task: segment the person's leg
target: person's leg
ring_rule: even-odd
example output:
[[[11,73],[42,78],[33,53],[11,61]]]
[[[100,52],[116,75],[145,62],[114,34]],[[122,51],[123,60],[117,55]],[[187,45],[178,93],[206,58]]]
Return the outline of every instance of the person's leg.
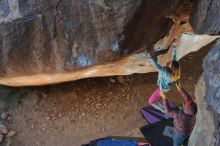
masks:
[[[174,132],[173,139],[173,146],[182,146],[184,140],[185,139]]]
[[[162,105],[158,102],[157,101],[160,97],[160,88],[158,87],[153,93],[149,99],[148,102],[150,105],[164,113],[164,110]]]
[[[152,94],[148,100],[148,103],[151,105],[159,99],[160,95],[160,88],[158,87]]]

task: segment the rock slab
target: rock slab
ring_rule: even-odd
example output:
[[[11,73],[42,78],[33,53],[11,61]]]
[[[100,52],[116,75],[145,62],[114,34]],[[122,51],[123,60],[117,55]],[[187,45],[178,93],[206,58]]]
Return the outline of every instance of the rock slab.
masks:
[[[206,57],[204,61],[203,68],[204,71],[198,83],[197,84],[195,94],[198,106],[197,122],[190,139],[189,145],[192,146],[219,146],[220,144],[220,39],[213,47],[213,48]]]
[[[192,11],[193,10],[191,15],[190,22],[195,33],[200,34],[220,34],[220,1],[218,0],[196,0],[198,1],[195,1]]]

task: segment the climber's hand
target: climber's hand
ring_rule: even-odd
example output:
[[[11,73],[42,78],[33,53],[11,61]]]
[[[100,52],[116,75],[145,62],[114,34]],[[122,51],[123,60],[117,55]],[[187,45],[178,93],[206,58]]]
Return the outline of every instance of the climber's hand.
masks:
[[[148,48],[146,52],[147,55],[151,58],[156,58],[156,53],[153,47],[149,48]]]
[[[177,42],[177,39],[175,37],[171,45],[174,46],[176,46]]]
[[[152,58],[155,58],[156,56],[154,49],[150,49],[147,51],[148,55]]]
[[[175,84],[179,92],[180,89],[181,90],[182,87],[179,80],[178,82],[175,83],[177,84]]]
[[[160,92],[160,97],[161,95],[162,99],[167,99],[167,98],[164,92]]]

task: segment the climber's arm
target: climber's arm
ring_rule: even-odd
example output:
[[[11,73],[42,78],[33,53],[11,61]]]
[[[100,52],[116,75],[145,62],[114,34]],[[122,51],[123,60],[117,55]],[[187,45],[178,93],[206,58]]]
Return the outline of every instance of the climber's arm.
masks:
[[[179,92],[184,99],[185,101],[192,98],[190,96],[181,86],[180,83],[176,83],[176,86]]]
[[[151,65],[159,72],[160,72],[164,71],[164,67],[163,67],[157,63],[157,59],[155,58],[151,58]]]
[[[167,115],[172,118],[177,118],[178,114],[178,109],[176,108],[171,108],[169,105],[169,103],[165,94],[161,94],[161,95],[163,99],[163,104],[164,110]]]

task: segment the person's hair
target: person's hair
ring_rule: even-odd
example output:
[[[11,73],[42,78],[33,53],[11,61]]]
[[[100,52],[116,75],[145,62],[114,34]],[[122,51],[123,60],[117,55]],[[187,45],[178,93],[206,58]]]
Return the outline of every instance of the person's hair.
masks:
[[[197,105],[193,102],[187,106],[185,106],[183,111],[184,111],[185,114],[191,115],[196,114],[198,109],[197,110]]]
[[[171,64],[170,68],[169,66],[169,71],[171,75],[171,79],[174,81],[177,81],[180,77],[180,66],[178,61],[172,61]]]

